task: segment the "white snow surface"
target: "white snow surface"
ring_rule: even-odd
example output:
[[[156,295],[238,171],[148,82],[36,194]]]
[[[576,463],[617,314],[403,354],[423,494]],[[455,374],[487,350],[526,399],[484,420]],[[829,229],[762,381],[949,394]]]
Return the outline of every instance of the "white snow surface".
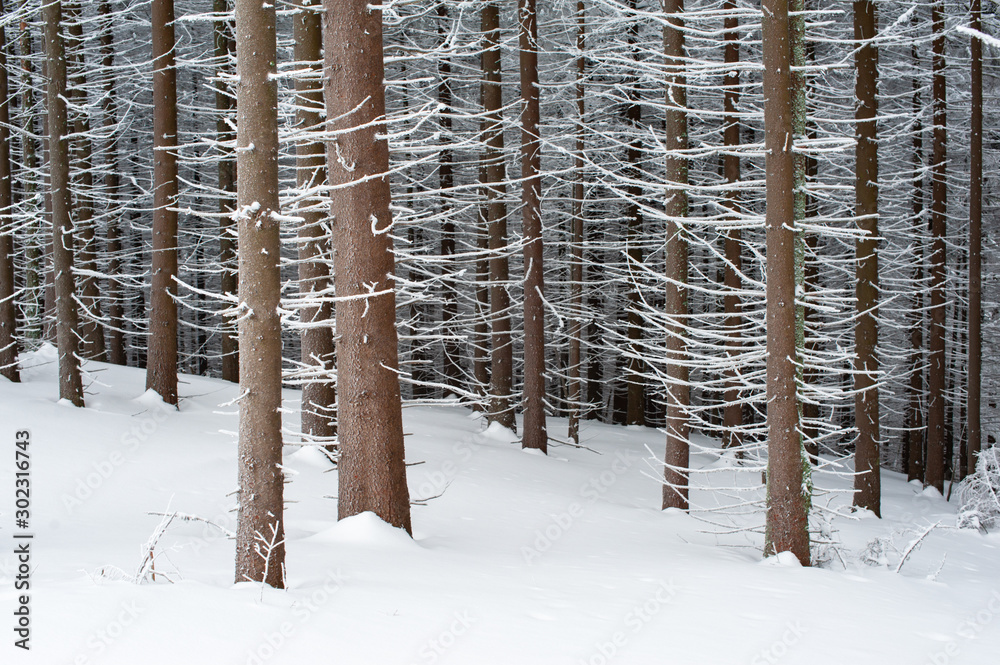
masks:
[[[235,531],[237,407],[221,406],[238,396],[237,386],[218,380],[182,375],[179,411],[144,391],[144,371],[87,362],[87,407],[79,410],[57,400],[55,351],[46,347],[22,358],[23,384],[0,381],[0,534],[0,662],[61,665],[428,664],[698,664],[986,664],[1000,662],[1000,535],[953,529],[956,505],[893,472],[883,472],[883,517],[835,518],[834,531],[840,556],[821,567],[803,567],[788,553],[762,561],[759,533],[720,534],[696,514],[660,510],[659,470],[646,460],[663,453],[664,435],[655,429],[582,423],[582,449],[552,443],[548,456],[524,455],[513,437],[460,405],[404,409],[409,485],[413,505],[413,539],[367,512],[337,523],[337,473],[318,449],[286,445],[287,591],[233,582],[234,542],[206,523],[175,520],[155,545],[156,580],[130,581],[142,564],[143,548],[167,511],[198,516]],[[29,653],[14,647],[14,432],[25,427],[32,434],[32,632]],[[732,484],[732,471],[700,476],[692,498],[705,504],[709,484]],[[864,564],[860,553],[877,537],[893,544],[881,565]],[[297,430],[298,392],[286,391],[285,429]],[[940,520],[942,527],[932,530],[896,573],[902,551],[927,527]],[[704,452],[692,457],[695,467],[725,466],[728,460]],[[550,435],[565,440],[566,420],[549,419]],[[850,504],[848,493],[835,496],[833,507]]]

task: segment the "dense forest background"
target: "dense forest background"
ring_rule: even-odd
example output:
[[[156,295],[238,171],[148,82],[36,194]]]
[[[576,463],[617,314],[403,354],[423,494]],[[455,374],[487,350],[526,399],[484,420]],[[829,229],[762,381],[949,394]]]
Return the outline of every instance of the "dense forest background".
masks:
[[[756,474],[767,444],[767,343],[767,275],[764,64],[760,4],[731,0],[660,4],[643,0],[539,3],[536,40],[526,47],[514,2],[387,2],[382,11],[392,222],[371,232],[393,239],[400,384],[406,405],[455,398],[512,428],[531,381],[544,376],[544,413],[571,419],[567,439],[581,446],[578,419],[663,428],[695,449],[702,441],[687,430],[720,440]],[[805,2],[795,13],[804,41],[793,55],[796,114],[795,280],[797,376],[803,446],[815,464],[838,464],[866,439],[875,442],[878,463],[942,489],[975,468],[975,451],[1000,437],[997,274],[1000,213],[1000,67],[996,2]],[[237,380],[237,303],[236,40],[231,2],[176,1],[171,70],[176,78],[176,143],[157,141],[153,110],[169,102],[154,96],[155,13],[147,1],[62,2],[71,201],[68,233],[79,358],[142,367],[161,361],[149,349],[162,321],[150,324],[153,302],[169,293],[176,304],[176,371]],[[302,146],[339,147],[317,92],[323,69],[318,49],[309,55],[293,22],[313,9],[288,2],[276,6],[282,382],[305,391],[302,424],[287,422],[283,435],[337,448],[335,331],[330,187]],[[4,2],[1,128],[10,198],[3,205],[7,352],[55,341],[58,319],[53,244],[47,65],[41,1]],[[538,173],[525,156],[524,52],[537,53]],[[176,211],[176,281],[156,257],[170,254],[154,231],[156,211]],[[154,155],[176,155],[176,195],[157,203]],[[857,168],[870,131],[877,152],[874,172]],[[667,460],[667,477],[685,483],[684,456]],[[864,67],[876,75],[867,98],[859,83]],[[856,17],[867,10],[877,29],[867,35]],[[83,363],[83,385],[101,378]]]

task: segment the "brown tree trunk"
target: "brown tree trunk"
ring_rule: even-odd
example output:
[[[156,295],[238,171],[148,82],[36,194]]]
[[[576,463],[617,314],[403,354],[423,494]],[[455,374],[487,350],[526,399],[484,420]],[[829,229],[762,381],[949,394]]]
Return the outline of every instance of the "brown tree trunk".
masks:
[[[106,231],[108,259],[107,299],[108,303],[107,358],[111,364],[127,365],[124,328],[125,324],[121,285],[116,278],[122,273],[122,248],[120,219],[121,211],[119,207],[120,181],[118,158],[118,137],[115,98],[115,76],[108,76],[102,103],[103,124],[108,137],[104,150],[108,164],[105,179],[105,188],[110,214],[108,218]],[[114,22],[110,2],[103,0],[98,7],[101,18],[101,42],[102,65],[109,72],[114,64],[114,49],[113,32]]]
[[[38,292],[44,290],[43,262],[44,258],[40,239],[39,224],[36,220],[32,225],[31,237],[25,248],[25,285],[26,293],[24,305],[25,330],[24,335],[26,339],[36,341],[42,338],[42,326],[44,296]],[[33,50],[31,30],[26,22],[21,24],[19,39],[19,55],[21,60],[22,88],[22,108],[26,111],[24,115],[24,126],[25,132],[22,138],[23,158],[26,170],[33,174],[37,173],[38,165],[34,103],[32,54]],[[25,196],[34,199],[39,190],[39,180],[37,176],[27,177],[24,186]],[[22,0],[23,7],[30,0]]]
[[[236,0],[235,12],[237,63],[237,139],[238,179],[237,222],[239,230],[240,313],[239,330],[240,357],[239,504],[236,550],[236,580],[260,581],[277,588],[284,588],[284,542],[281,413],[281,329],[278,311],[280,300],[280,240],[278,178],[278,147],[275,6],[253,0]]]
[[[803,461],[799,427],[799,399],[796,383],[798,352],[796,340],[795,285],[794,173],[792,145],[791,53],[788,0],[764,0],[762,25],[763,45],[767,208],[766,213],[766,289],[768,441],[767,504],[765,554],[791,551],[804,566],[810,563],[807,498],[803,494]]]
[[[475,303],[476,315],[473,332],[472,355],[473,374],[476,390],[481,399],[474,408],[478,411],[486,411],[488,407],[490,377],[489,372],[489,261],[488,257],[489,245],[487,230],[487,214],[486,206],[480,204],[478,224],[475,230],[477,243]],[[484,168],[480,168],[480,181],[485,182]]]
[[[56,331],[59,359],[59,393],[61,399],[66,399],[76,406],[84,407],[84,397],[78,357],[78,314],[75,301],[75,287],[73,274],[74,246],[73,226],[70,211],[68,126],[66,98],[67,79],[65,50],[62,34],[62,3],[56,0],[42,7],[45,35],[46,66],[48,79],[46,106],[48,110],[48,155],[53,237],[53,265],[56,318]]]
[[[86,89],[86,59],[83,50],[83,29],[80,4],[76,2],[67,2],[64,7],[68,38],[66,48],[69,59],[69,100],[74,108],[72,125],[75,136],[72,143],[73,161],[78,183],[74,197],[75,225],[79,235],[78,260],[81,269],[87,272],[79,279],[79,299],[88,313],[80,323],[81,351],[85,357],[102,361],[106,359],[106,351],[103,328],[99,320],[101,316],[100,286],[97,277],[90,273],[97,272],[97,237],[94,218],[92,159],[92,148],[90,136],[90,124],[86,108],[88,104]]]
[[[855,188],[857,225],[867,235],[856,240],[856,306],[855,341],[856,353],[854,383],[855,395],[855,423],[858,433],[855,456],[854,505],[868,509],[880,517],[880,454],[878,370],[878,324],[877,319],[879,274],[878,257],[878,150],[876,126],[878,73],[877,68],[878,50],[871,42],[877,34],[877,17],[873,0],[854,0],[854,34],[858,47],[855,53],[856,75],[856,181]]]
[[[932,236],[930,263],[931,290],[930,295],[929,363],[928,374],[927,454],[925,483],[943,492],[945,435],[945,345],[946,217],[947,199],[946,126],[945,31],[942,0],[937,0],[931,6],[932,28],[934,32],[932,66],[933,71],[932,88],[933,101],[932,180],[931,230]]]
[[[327,298],[320,304],[301,309],[300,317],[304,326],[301,335],[301,363],[309,370],[301,395],[301,431],[304,436],[313,441],[330,441],[336,434],[335,417],[336,391],[333,376],[334,364],[333,307]],[[299,77],[296,81],[296,120],[300,132],[309,128],[321,130],[323,104],[321,76],[322,39],[320,14],[315,6],[298,6],[293,25],[294,57],[300,69],[308,68],[316,70],[316,77]],[[303,200],[303,208],[296,213],[303,219],[299,228],[299,279],[302,296],[307,299],[317,298],[314,294],[326,291],[330,283],[329,259],[330,247],[328,234],[324,227],[325,213],[322,199],[318,196]],[[297,185],[301,191],[326,183],[324,142],[305,138],[297,143]]]
[[[643,377],[644,365],[641,359],[643,321],[639,309],[641,301],[637,283],[633,279],[628,288],[627,335],[629,342],[629,356],[626,360],[626,380],[627,386],[626,425],[645,425],[645,381]],[[626,149],[626,178],[637,182],[642,176],[639,164],[641,157],[641,142],[639,136],[642,131],[641,122],[642,109],[638,102],[638,80],[634,77],[627,77],[624,85],[626,98],[625,113],[625,126],[634,134]],[[626,243],[630,275],[642,261],[643,219],[639,201],[642,191],[636,184],[627,184],[625,190],[627,198],[626,215]],[[629,59],[635,57],[635,45],[638,40],[638,20],[630,13],[626,39]],[[636,0],[628,0],[628,9],[635,11]]]
[[[219,262],[221,267],[220,289],[223,295],[235,295],[238,290],[238,279],[236,245],[234,241],[235,223],[231,216],[236,204],[236,159],[233,153],[226,153],[221,156],[218,166],[218,188],[220,192],[219,206],[220,218]],[[235,324],[230,317],[225,317],[221,331],[222,379],[233,382],[239,382],[239,349],[235,332]],[[217,87],[215,96],[217,116],[216,125],[217,141],[221,144],[228,144],[236,138],[229,122],[234,108],[234,100],[225,83],[220,81],[216,83]],[[229,62],[236,47],[231,36],[232,23],[221,19],[214,23],[214,55],[217,62],[217,74],[229,74],[231,70]],[[227,14],[231,5],[231,0],[212,0],[215,13],[220,16]]]
[[[909,395],[905,425],[904,439],[907,449],[906,472],[909,480],[924,480],[924,437],[923,400],[924,396],[923,373],[923,328],[924,318],[923,309],[924,301],[922,289],[915,289],[913,296],[913,313],[910,326],[910,362],[911,372],[908,391]],[[913,208],[913,232],[918,244],[914,284],[922,284],[924,276],[924,244],[921,239],[926,231],[924,221],[924,179],[922,173],[924,162],[921,118],[923,110],[920,93],[922,82],[914,75],[912,82],[913,93],[912,108],[916,120],[912,138],[914,167]],[[911,45],[911,57],[914,69],[919,70],[919,59],[916,45]],[[920,20],[914,15],[913,22]]]
[[[507,219],[503,127],[501,114],[503,105],[501,81],[500,26],[499,5],[494,1],[490,1],[482,7],[481,27],[485,42],[482,58],[483,81],[482,91],[486,128],[485,170],[488,211],[488,229],[490,260],[491,376],[491,398],[488,419],[514,431],[516,427],[515,415],[512,403],[513,375],[513,352],[511,336],[509,281],[507,250]]]
[[[336,305],[340,449],[338,506],[340,519],[371,510],[389,524],[411,531],[409,498],[405,473],[393,283],[394,257],[392,252],[388,145],[384,137],[385,101],[381,11],[371,8],[366,0],[325,0],[324,41],[327,73],[326,94],[327,113],[332,131],[341,132],[328,147],[329,176],[333,191],[331,211],[335,219],[335,290],[340,301]]]
[[[458,303],[456,286],[450,274],[454,272],[452,263],[455,252],[455,224],[450,213],[452,206],[449,199],[454,185],[453,153],[449,146],[454,139],[452,135],[452,71],[450,59],[445,56],[439,62],[438,100],[442,108],[441,125],[443,142],[440,154],[439,179],[442,201],[442,221],[440,245],[441,255],[446,258],[442,265],[442,274],[449,277],[443,280],[442,328],[444,339],[443,374],[447,385],[459,388],[462,384],[461,356],[455,328],[455,321],[458,315]],[[449,27],[448,3],[440,3],[437,8],[440,44],[445,45]]]
[[[686,99],[685,52],[683,26],[684,0],[665,0],[664,7],[668,19],[663,32],[665,53],[669,69],[666,84],[666,146],[668,153],[665,176],[668,186],[664,212],[667,218],[666,261],[666,275],[667,281],[665,307],[667,319],[666,359],[668,380],[666,404],[666,443],[662,507],[687,509],[689,505],[688,467],[689,463],[689,428],[688,411],[690,395],[685,337],[685,328],[688,322],[688,296],[687,292],[688,246],[684,221],[688,214],[687,185],[687,158],[674,151],[686,151],[688,143]]]
[[[154,196],[152,253],[146,388],[155,390],[167,404],[177,405],[177,307],[175,303],[177,266],[177,214],[176,210],[178,190],[177,173],[177,114],[176,71],[174,67],[174,13],[173,0],[152,0],[153,85],[154,115],[153,120],[154,172],[153,176]]]
[[[0,23],[0,374],[15,383],[20,380],[17,362],[16,319],[13,245],[12,226],[13,218],[11,208],[13,204],[10,150],[10,102],[7,69],[7,42],[4,28]],[[4,13],[3,4],[0,0],[0,14]]]
[[[535,0],[519,0],[519,30],[521,95],[524,106],[521,116],[522,129],[521,136],[522,222],[523,226],[525,275],[524,282],[524,417],[522,439],[522,447],[547,451],[547,441],[545,402],[545,358],[543,245],[540,203],[541,184],[539,123],[540,117],[537,20]]]
[[[981,253],[982,237],[982,190],[983,170],[982,151],[983,98],[982,75],[982,41],[977,37],[973,37],[970,44],[971,58],[971,94],[970,181],[969,272],[969,300],[968,307],[969,325],[968,370],[967,374],[968,438],[967,473],[974,473],[981,446],[981,331],[982,309],[981,299],[982,281]],[[981,0],[971,0],[971,28],[976,31],[982,31],[981,10]]]
[[[576,86],[577,126],[575,141],[573,199],[571,224],[570,295],[570,306],[572,310],[572,317],[569,328],[568,371],[569,382],[567,400],[569,406],[568,423],[568,438],[579,444],[579,426],[582,392],[581,369],[581,355],[584,305],[583,298],[584,184],[584,164],[585,144],[584,137],[586,60],[584,56],[586,16],[584,0],[577,0],[577,28],[576,43],[578,55],[576,62]]]
[[[734,366],[741,351],[742,305],[739,293],[742,289],[742,240],[740,228],[735,225],[726,232],[725,249],[726,264],[724,280],[726,291],[724,298],[725,326],[729,339],[726,350],[732,365],[727,371],[727,382],[723,420],[724,426],[723,447],[734,448],[742,444],[741,429],[743,424],[742,405],[739,401],[739,370]],[[740,123],[736,114],[739,97],[740,75],[732,66],[724,77],[724,125],[723,138],[727,151],[723,158],[723,171],[726,182],[734,185],[741,180],[741,165],[739,156],[731,152],[740,145]],[[724,60],[727,65],[733,66],[740,62],[739,18],[728,14],[724,20],[725,35]],[[726,194],[725,205],[731,210],[733,223],[739,219],[740,211],[739,192],[734,188]],[[724,11],[733,13],[736,9],[736,0],[726,0],[723,6]]]

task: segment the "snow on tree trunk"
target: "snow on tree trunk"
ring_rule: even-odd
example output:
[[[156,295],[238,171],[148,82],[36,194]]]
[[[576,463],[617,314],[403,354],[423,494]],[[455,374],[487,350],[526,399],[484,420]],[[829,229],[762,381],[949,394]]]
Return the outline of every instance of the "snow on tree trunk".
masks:
[[[56,315],[56,334],[59,358],[60,396],[77,406],[84,406],[84,397],[79,362],[78,321],[73,270],[75,244],[70,210],[68,126],[66,96],[66,67],[65,48],[62,36],[62,4],[57,0],[44,5],[43,12],[48,88],[46,98],[48,113],[48,155],[52,229],[53,280]]]
[[[240,410],[238,462],[239,504],[236,550],[236,581],[259,581],[277,588],[284,588],[284,541],[281,412],[281,328],[278,310],[280,299],[280,248],[278,156],[275,7],[255,0],[236,0],[235,9],[237,65],[237,142],[238,178],[237,221],[239,233],[239,279]]]
[[[389,161],[388,143],[384,137],[385,102],[381,11],[371,8],[365,0],[325,0],[324,39],[327,78],[325,86],[327,114],[334,137],[328,146],[328,167],[332,193],[332,215],[336,221],[334,231],[338,382],[338,437],[340,445],[338,508],[341,519],[369,510],[391,525],[411,531],[409,496],[406,483],[395,321],[394,264],[392,245],[393,220],[390,212]]]
[[[803,491],[803,462],[799,426],[800,410],[796,377],[799,363],[796,340],[795,285],[794,161],[792,146],[791,50],[788,0],[765,0],[763,7],[764,110],[766,161],[766,260],[767,384],[768,457],[765,555],[791,551],[804,566],[810,563],[807,498]]]
[[[152,255],[146,388],[156,391],[167,404],[177,405],[177,307],[176,303],[177,247],[177,111],[176,73],[174,66],[174,13],[173,0],[152,0],[153,85],[153,158],[154,170],[153,179],[154,195]]]

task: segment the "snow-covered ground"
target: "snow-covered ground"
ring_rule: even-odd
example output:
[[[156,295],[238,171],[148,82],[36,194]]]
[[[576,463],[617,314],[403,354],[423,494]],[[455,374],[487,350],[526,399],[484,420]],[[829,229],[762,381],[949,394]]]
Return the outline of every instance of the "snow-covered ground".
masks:
[[[1000,534],[934,529],[896,573],[900,555],[890,547],[883,566],[861,563],[866,544],[880,537],[902,551],[930,524],[955,525],[955,506],[892,473],[883,473],[883,518],[835,519],[838,555],[825,567],[801,568],[782,557],[761,562],[759,535],[725,534],[695,516],[659,510],[661,490],[646,447],[661,456],[664,436],[654,429],[583,424],[584,449],[553,445],[549,457],[525,454],[507,433],[485,428],[483,420],[458,405],[404,410],[410,494],[413,499],[414,540],[367,514],[336,522],[337,474],[319,450],[287,446],[287,591],[233,583],[233,542],[212,525],[174,520],[155,545],[155,580],[129,581],[143,565],[143,548],[167,511],[195,515],[234,530],[236,407],[236,387],[218,380],[182,376],[180,411],[165,408],[155,395],[143,395],[143,371],[90,363],[86,410],[57,402],[55,353],[48,348],[25,358],[22,385],[0,381],[0,528],[4,534],[0,562],[0,663],[164,665],[275,663],[410,664],[717,664],[800,663],[812,665],[996,663],[1000,647]],[[32,503],[31,652],[16,649],[14,522],[15,430],[31,429]],[[297,392],[287,391],[288,430],[297,428]],[[697,467],[721,463],[706,452],[693,458]],[[566,422],[552,418],[551,435],[564,438]],[[726,483],[729,471],[698,482]]]

